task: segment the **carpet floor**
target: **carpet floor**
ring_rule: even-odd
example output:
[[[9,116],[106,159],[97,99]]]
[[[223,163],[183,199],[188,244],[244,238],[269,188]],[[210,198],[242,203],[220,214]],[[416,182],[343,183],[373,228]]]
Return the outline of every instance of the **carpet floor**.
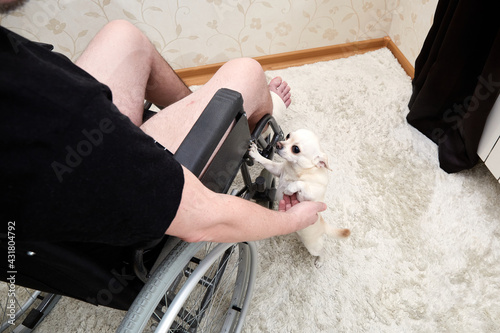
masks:
[[[316,132],[329,156],[331,172],[326,201],[329,207],[323,215],[326,221],[334,226],[351,229],[351,236],[346,240],[327,239],[325,262],[319,270],[314,265],[314,260],[293,234],[258,242],[259,267],[255,293],[243,332],[500,332],[500,189],[500,185],[482,163],[471,170],[455,174],[447,174],[439,168],[436,146],[406,122],[407,104],[411,94],[411,82],[392,54],[386,48],[353,57],[269,72],[268,79],[280,75],[291,85],[293,103],[279,122],[285,133],[301,128],[308,128]],[[122,312],[92,306],[64,297],[54,311],[39,328],[37,332],[113,332],[121,320]]]

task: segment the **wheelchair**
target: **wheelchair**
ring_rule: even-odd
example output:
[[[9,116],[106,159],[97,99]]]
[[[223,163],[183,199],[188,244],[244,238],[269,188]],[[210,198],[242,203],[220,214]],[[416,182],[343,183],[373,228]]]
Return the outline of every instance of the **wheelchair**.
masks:
[[[116,332],[240,332],[248,311],[256,275],[257,253],[255,244],[251,242],[233,243],[187,243],[175,237],[165,236],[155,242],[127,247],[120,247],[97,244],[26,242],[17,239],[15,244],[16,268],[15,281],[9,280],[9,268],[4,260],[0,261],[1,272],[0,279],[6,282],[4,295],[10,295],[0,305],[0,332],[32,332],[64,295],[89,303],[127,311]],[[173,157],[196,175],[208,188],[221,193],[229,193],[271,208],[276,190],[273,176],[264,169],[259,173],[252,170],[253,161],[248,155],[249,142],[255,142],[264,157],[272,158],[275,144],[283,138],[283,134],[275,119],[270,115],[264,116],[250,134],[241,95],[229,89],[219,89]],[[0,247],[7,253],[9,240],[6,234],[0,234]],[[217,153],[213,153],[225,135],[227,136]],[[15,289],[15,298],[8,292]],[[148,110],[145,114],[153,114]]]

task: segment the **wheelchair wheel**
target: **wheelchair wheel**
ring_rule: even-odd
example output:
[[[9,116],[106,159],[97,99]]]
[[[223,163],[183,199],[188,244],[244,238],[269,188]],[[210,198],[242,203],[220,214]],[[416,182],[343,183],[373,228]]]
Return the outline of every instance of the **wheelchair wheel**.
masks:
[[[255,276],[257,255],[254,243],[223,244],[209,243],[190,243],[180,242],[163,262],[155,271],[125,316],[117,332],[237,332],[241,330],[251,297]]]

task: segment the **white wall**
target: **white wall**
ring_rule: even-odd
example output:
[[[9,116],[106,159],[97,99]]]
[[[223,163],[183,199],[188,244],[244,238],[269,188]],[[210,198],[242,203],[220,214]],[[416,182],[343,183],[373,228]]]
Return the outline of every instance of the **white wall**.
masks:
[[[389,35],[407,58],[413,64],[420,51],[426,36],[432,24],[438,0],[408,0],[404,1],[400,1],[397,12],[392,18],[390,33]]]

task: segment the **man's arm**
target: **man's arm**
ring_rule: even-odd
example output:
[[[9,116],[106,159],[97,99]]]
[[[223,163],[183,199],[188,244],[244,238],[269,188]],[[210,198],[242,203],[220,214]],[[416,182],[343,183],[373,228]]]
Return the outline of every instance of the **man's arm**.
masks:
[[[306,227],[316,222],[318,218],[317,213],[326,209],[326,204],[317,202],[306,202],[298,203],[294,200],[289,200],[287,207],[282,207],[277,211],[270,210],[252,202],[233,196],[215,193],[207,188],[188,170],[183,167],[185,182],[181,202],[176,216],[165,233],[175,236],[189,242],[209,241],[220,242],[234,242],[259,240],[274,236],[288,234]]]

